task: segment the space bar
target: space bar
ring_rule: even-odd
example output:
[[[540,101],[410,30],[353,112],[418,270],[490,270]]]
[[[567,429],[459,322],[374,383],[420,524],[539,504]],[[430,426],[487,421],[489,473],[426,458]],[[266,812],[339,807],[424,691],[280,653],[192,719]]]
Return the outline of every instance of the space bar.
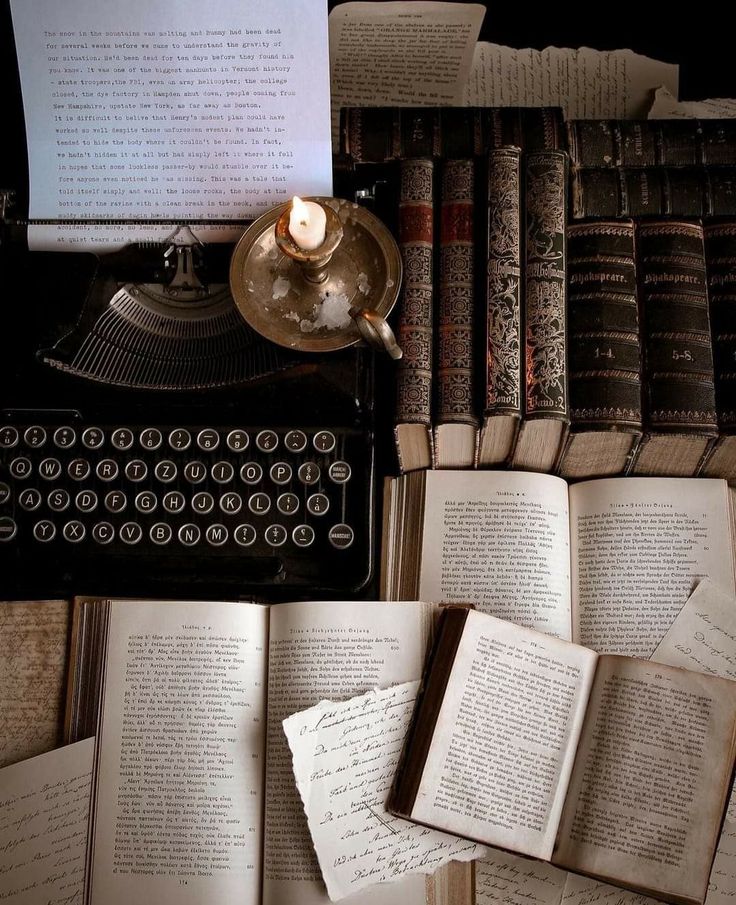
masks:
[[[272,580],[284,570],[284,564],[281,558],[274,556],[247,556],[219,557],[204,561],[196,557],[187,558],[179,556],[163,556],[159,554],[139,557],[114,554],[105,557],[105,572],[122,572],[129,574],[134,564],[146,573],[146,579],[152,581],[165,581],[187,579],[217,578],[230,576],[249,581],[265,581]]]

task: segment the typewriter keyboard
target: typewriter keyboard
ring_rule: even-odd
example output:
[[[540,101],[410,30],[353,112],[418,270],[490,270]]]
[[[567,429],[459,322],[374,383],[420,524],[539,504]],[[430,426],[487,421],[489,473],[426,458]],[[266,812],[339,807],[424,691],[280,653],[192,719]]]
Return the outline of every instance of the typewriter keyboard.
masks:
[[[38,554],[50,550],[63,554],[79,551],[103,551],[135,560],[137,554],[177,555],[202,564],[202,568],[225,557],[257,557],[270,564],[265,574],[276,575],[288,563],[318,560],[324,568],[338,566],[357,544],[366,545],[366,496],[370,482],[365,433],[344,428],[270,428],[158,425],[52,425],[7,423],[0,425],[0,548],[19,546]]]

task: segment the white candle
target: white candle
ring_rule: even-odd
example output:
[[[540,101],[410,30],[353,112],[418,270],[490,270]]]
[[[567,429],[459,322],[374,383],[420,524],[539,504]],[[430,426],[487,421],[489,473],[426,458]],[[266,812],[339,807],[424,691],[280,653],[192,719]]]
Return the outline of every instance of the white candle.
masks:
[[[326,227],[326,213],[320,204],[310,201],[305,202],[294,195],[289,220],[289,233],[296,244],[305,251],[311,251],[322,245],[325,239]]]

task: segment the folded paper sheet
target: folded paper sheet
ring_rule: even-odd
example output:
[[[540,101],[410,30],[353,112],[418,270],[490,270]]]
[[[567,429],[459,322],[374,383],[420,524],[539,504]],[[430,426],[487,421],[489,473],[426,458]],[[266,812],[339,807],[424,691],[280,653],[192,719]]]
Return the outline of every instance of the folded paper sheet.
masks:
[[[419,683],[414,681],[383,690],[376,690],[342,703],[323,702],[285,720],[283,726],[292,752],[295,777],[304,806],[315,849],[330,898],[336,901],[372,884],[394,880],[412,873],[431,873],[450,860],[466,861],[481,857],[488,852],[483,846],[397,818],[387,812],[385,805],[411,717]]]

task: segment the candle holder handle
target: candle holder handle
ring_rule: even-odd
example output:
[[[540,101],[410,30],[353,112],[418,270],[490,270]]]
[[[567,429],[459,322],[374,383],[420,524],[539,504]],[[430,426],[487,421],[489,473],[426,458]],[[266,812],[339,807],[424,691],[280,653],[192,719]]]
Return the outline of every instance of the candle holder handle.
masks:
[[[349,314],[353,318],[362,337],[368,344],[389,354],[391,358],[397,360],[401,358],[403,353],[397,342],[394,332],[385,319],[374,310],[369,308],[358,308],[354,306],[349,309]]]

